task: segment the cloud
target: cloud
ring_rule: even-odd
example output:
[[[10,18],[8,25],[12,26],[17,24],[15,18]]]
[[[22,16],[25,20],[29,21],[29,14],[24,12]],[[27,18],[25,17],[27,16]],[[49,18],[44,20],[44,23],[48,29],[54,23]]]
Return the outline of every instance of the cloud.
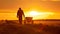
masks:
[[[15,10],[19,8],[19,7],[23,7],[21,8],[28,10],[28,8],[35,8],[45,10],[57,11],[55,12],[60,11],[60,1],[58,0],[59,1],[55,0],[51,1],[53,0],[50,1],[50,0],[41,1],[43,0],[0,0],[0,10],[13,10],[14,9]]]
[[[16,0],[0,0],[0,9],[12,9],[17,7],[18,5],[18,1]]]

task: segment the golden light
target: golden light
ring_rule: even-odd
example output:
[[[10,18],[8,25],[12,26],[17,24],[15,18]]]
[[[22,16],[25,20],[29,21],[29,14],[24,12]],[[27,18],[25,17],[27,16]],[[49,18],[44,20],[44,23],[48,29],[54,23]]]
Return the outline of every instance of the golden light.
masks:
[[[30,11],[30,16],[32,16],[33,17],[38,15],[39,13],[36,11]]]
[[[34,18],[32,19],[45,19],[50,18],[48,17],[54,15],[54,13],[52,12],[45,12],[39,11],[41,12],[37,11],[31,11],[27,14],[30,14],[28,15]]]

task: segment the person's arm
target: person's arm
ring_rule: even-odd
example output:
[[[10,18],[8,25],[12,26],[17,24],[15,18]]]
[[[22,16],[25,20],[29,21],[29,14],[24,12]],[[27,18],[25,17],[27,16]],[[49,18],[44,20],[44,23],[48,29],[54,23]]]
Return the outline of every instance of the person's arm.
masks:
[[[25,16],[25,14],[23,13],[24,18]]]
[[[23,11],[22,11],[24,18],[25,16],[25,15]]]
[[[19,11],[18,9],[17,16],[18,18],[19,15]]]

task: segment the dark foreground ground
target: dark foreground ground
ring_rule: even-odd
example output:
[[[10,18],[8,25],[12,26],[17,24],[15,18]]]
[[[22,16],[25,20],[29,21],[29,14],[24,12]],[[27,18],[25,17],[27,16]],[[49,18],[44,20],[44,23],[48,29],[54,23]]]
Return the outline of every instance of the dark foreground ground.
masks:
[[[35,25],[31,24],[19,25],[21,24],[17,23],[11,21],[7,21],[5,22],[0,24],[0,34],[60,34],[60,26],[53,26],[49,25],[51,26],[47,25],[39,24],[37,25],[36,23]]]

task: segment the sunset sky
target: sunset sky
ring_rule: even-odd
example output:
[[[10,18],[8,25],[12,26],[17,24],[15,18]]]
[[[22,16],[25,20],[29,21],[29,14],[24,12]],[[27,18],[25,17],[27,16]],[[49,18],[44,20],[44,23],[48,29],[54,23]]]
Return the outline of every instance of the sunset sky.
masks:
[[[32,18],[35,19],[60,19],[60,0],[0,0],[0,21],[2,19],[15,20],[17,19],[16,14],[19,7],[21,7],[24,12],[25,16],[28,17],[34,17]],[[35,15],[33,16],[33,14],[31,14],[31,12],[39,15]]]

